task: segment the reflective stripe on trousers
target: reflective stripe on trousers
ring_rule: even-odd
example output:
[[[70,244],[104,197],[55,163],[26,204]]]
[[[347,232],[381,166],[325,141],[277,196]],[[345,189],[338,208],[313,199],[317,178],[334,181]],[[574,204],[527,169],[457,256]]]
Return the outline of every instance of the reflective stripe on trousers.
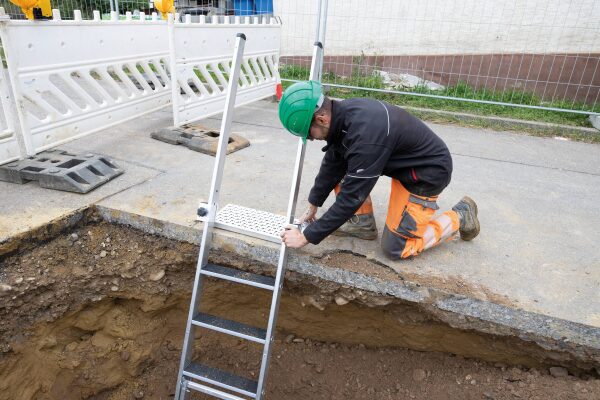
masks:
[[[413,256],[444,241],[451,239],[458,230],[459,226],[459,221],[457,213],[453,211],[448,211],[434,218],[433,217],[437,208],[437,196],[423,197],[409,193],[398,180],[393,179],[387,216],[381,243],[383,251],[391,259],[405,258]]]

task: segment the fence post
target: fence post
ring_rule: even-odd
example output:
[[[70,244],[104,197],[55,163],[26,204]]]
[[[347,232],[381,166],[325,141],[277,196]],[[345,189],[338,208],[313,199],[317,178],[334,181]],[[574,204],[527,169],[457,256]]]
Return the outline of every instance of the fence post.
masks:
[[[320,43],[321,45],[320,57],[318,59],[318,66],[314,79],[320,81],[321,81],[323,68],[324,51],[323,48],[325,41],[326,27],[327,23],[328,5],[328,0],[317,0],[317,22],[315,39],[314,43]]]
[[[11,56],[13,53],[12,45],[6,25],[10,20],[6,15],[0,18],[0,40],[2,41],[8,72],[8,78],[4,72],[4,68],[2,66],[2,76],[0,79],[4,82],[10,82],[10,86],[8,85],[2,88],[2,105],[9,107],[4,109],[6,113],[7,123],[13,125],[14,134],[18,144],[22,157],[31,156],[36,154],[35,147],[27,124],[24,106],[17,78],[17,69]],[[15,120],[15,114],[18,118],[18,124]],[[9,100],[12,95],[12,101]],[[12,89],[12,94],[9,90]]]
[[[170,63],[170,70],[172,97],[171,101],[172,105],[174,125],[176,127],[180,126],[179,115],[179,101],[180,91],[177,74],[177,64],[175,46],[175,28],[173,14],[168,12],[168,32]]]

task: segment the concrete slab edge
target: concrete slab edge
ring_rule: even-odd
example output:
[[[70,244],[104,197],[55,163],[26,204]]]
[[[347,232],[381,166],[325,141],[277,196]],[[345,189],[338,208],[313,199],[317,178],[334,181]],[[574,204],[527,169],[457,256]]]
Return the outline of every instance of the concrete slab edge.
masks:
[[[70,230],[75,226],[80,225],[93,218],[93,212],[90,208],[86,207],[81,209],[78,209],[66,214],[55,220],[45,224],[19,233],[12,236],[0,237],[0,260],[4,257],[9,255],[14,252],[26,250],[36,245],[41,242],[48,240],[56,236],[62,232]]]
[[[326,267],[316,264],[310,256],[300,253],[291,253],[287,270],[343,286],[348,286],[378,295],[391,297],[417,305],[454,328],[474,331],[497,336],[515,337],[527,342],[532,342],[544,349],[553,352],[568,353],[577,361],[600,368],[600,328],[573,322],[450,293],[434,288],[428,288],[408,282],[390,282],[337,268]],[[102,219],[108,222],[130,226],[148,233],[155,234],[171,239],[198,244],[201,236],[201,225],[194,227],[179,225],[100,206],[94,207]],[[213,244],[217,250],[231,251],[255,261],[273,265],[277,264],[279,245],[227,232],[218,232],[213,239]]]

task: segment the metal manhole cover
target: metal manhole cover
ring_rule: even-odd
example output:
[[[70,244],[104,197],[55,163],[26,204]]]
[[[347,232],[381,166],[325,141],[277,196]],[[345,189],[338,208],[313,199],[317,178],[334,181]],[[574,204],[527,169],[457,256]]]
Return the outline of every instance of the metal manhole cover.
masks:
[[[164,128],[151,133],[152,138],[171,144],[182,145],[191,149],[209,155],[215,156],[216,154],[220,132],[206,128],[197,124],[187,124],[180,127],[176,127]],[[229,142],[227,148],[227,154],[234,152],[249,146],[250,142],[238,134],[230,133]]]

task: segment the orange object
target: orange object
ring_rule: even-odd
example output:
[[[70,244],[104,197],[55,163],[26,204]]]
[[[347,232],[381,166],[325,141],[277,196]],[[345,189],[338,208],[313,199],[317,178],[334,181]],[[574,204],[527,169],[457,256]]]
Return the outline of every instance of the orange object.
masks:
[[[34,19],[34,15],[33,11],[35,7],[41,9],[41,15],[48,18],[52,16],[52,11],[51,7],[50,0],[9,0],[14,4],[20,7],[27,19],[32,20]]]
[[[361,206],[355,213],[354,215],[374,214],[373,213],[373,209],[371,197],[369,194],[366,199]],[[334,191],[336,195],[340,192],[341,188],[340,184],[338,184],[334,189]]]
[[[163,19],[167,18],[168,13],[175,13],[174,1],[172,0],[155,0],[154,3],[154,7],[160,12]]]
[[[276,86],[276,95],[277,101],[280,101],[283,93],[282,84],[280,83],[279,82]]]
[[[457,213],[453,211],[447,211],[434,218],[434,214],[438,208],[437,203],[438,196],[423,197],[412,194],[406,190],[399,180],[392,179],[392,185],[386,222],[382,238],[382,245],[383,249],[391,259],[405,258],[417,255],[421,252],[453,237],[459,228],[459,218]]]

